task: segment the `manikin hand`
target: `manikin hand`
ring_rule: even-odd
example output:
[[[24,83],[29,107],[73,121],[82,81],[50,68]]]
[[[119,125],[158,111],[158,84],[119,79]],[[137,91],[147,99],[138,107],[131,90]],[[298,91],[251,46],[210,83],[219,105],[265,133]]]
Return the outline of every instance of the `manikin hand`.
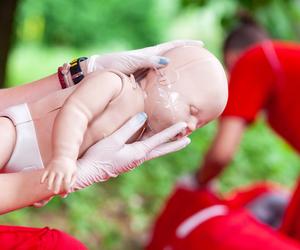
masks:
[[[58,194],[61,189],[62,184],[64,185],[64,189],[65,191],[69,190],[71,186],[75,184],[76,178],[76,173],[77,169],[76,162],[71,159],[64,157],[54,157],[46,167],[46,169],[42,177],[41,182],[42,183],[44,183],[48,178],[48,188],[49,190],[53,190],[55,194]]]
[[[127,51],[108,54],[100,55],[94,55],[89,58],[87,62],[87,68],[88,74],[98,69],[115,69],[120,71],[125,74],[132,74],[141,69],[146,68],[158,68],[168,65],[168,58],[160,56],[169,50],[181,46],[188,45],[199,46],[203,46],[203,43],[201,41],[193,40],[177,40],[173,41],[164,43],[154,46],[136,50]]]
[[[126,144],[126,141],[142,127],[147,118],[145,113],[140,113],[131,119],[117,131],[110,136],[100,141],[88,149],[82,158],[77,161],[77,178],[72,190],[78,190],[84,188],[93,184],[93,183],[105,181],[111,177],[115,177],[121,174],[129,171],[137,167],[145,161],[182,149],[190,143],[190,139],[188,137],[184,137],[178,140],[172,140],[174,137],[185,129],[187,125],[183,122],[178,123],[153,136],[142,141],[138,141],[131,144]]]

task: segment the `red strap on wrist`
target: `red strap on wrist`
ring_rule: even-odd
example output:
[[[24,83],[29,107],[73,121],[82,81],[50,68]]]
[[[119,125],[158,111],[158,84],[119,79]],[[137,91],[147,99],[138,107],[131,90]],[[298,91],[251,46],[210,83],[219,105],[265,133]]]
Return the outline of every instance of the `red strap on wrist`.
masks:
[[[67,88],[67,85],[64,79],[63,72],[62,74],[63,67],[58,67],[58,69],[57,73],[59,81],[61,85],[62,90],[63,89]]]

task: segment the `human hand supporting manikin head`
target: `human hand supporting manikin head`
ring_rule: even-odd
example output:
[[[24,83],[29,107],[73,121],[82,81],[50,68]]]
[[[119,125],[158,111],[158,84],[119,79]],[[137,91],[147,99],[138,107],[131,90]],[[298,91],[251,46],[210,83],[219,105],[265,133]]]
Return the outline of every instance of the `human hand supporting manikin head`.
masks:
[[[97,70],[108,69],[114,69],[128,75],[140,72],[142,73],[141,69],[158,68],[164,67],[169,63],[169,59],[163,55],[168,51],[175,48],[185,46],[203,46],[203,42],[198,40],[176,40],[164,43],[153,46],[140,49],[114,53],[99,55],[93,55],[87,59],[86,67],[87,73],[91,73]],[[139,80],[138,73],[135,77]]]
[[[90,147],[87,151],[76,163],[78,168],[77,175],[77,180],[73,188],[74,191],[87,187],[95,183],[105,181],[111,177],[114,177],[137,167],[144,162],[168,153],[180,150],[190,143],[190,139],[186,137],[176,141],[170,141],[174,136],[184,130],[187,125],[183,123],[177,124],[146,140],[129,144],[124,143],[127,139],[137,132],[144,123],[147,117],[144,113],[135,116],[123,125],[120,129],[110,136]],[[2,214],[34,204],[38,204],[38,206],[45,205],[46,202],[41,203],[40,200],[46,200],[53,196],[54,192],[48,189],[46,184],[41,184],[40,179],[43,174],[44,170],[41,165],[39,169],[34,169],[12,173],[0,173],[0,184],[1,190],[7,190],[4,192],[0,192],[0,214]],[[2,123],[6,118],[0,117],[0,130],[2,133]],[[62,188],[59,193],[65,192]],[[3,145],[6,141],[1,141]]]
[[[132,118],[116,132],[92,146],[88,150],[81,158],[77,160],[77,178],[72,190],[74,191],[82,189],[98,182],[102,182],[132,170],[140,165],[144,162],[164,155],[173,152],[180,150],[185,147],[190,143],[190,139],[188,137],[184,137],[178,140],[173,140],[177,135],[186,129],[187,124],[182,122],[174,125],[147,139],[129,144],[125,143],[143,126],[146,121],[147,117],[144,113],[140,113]]]
[[[202,44],[202,42],[191,40],[181,40],[179,41],[172,41],[154,46],[137,50],[120,52],[100,55],[94,55],[88,60],[80,62],[81,68],[85,76],[88,75],[87,68],[89,67],[91,71],[105,69],[114,68],[125,74],[135,74],[138,80],[139,75],[145,73],[144,68],[151,67],[163,67],[167,65],[168,59],[159,55],[177,46]],[[23,84],[15,87],[0,89],[0,110],[23,103],[34,102],[49,94],[59,90],[62,88],[66,87],[59,79],[58,74],[53,74],[42,78],[29,83]],[[72,87],[74,84],[69,70],[66,77]],[[68,63],[63,64],[67,65]]]

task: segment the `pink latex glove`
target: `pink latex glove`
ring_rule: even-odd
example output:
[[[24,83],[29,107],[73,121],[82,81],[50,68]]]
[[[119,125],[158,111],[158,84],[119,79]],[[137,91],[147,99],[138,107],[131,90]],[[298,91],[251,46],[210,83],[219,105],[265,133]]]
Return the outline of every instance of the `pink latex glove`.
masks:
[[[130,171],[146,161],[181,149],[188,145],[191,141],[187,136],[180,139],[171,141],[175,136],[184,130],[187,126],[187,124],[183,122],[178,123],[153,136],[142,141],[138,141],[131,144],[126,144],[126,141],[142,127],[147,118],[145,113],[140,113],[132,118],[118,130],[110,136],[100,141],[89,148],[82,158],[77,161],[77,180],[72,190],[78,190],[91,185],[97,182],[101,182],[105,181],[111,177],[115,177],[123,173]]]
[[[141,49],[115,53],[100,55],[94,55],[89,58],[87,62],[88,74],[98,69],[115,69],[120,71],[125,74],[132,74],[138,70],[145,68],[157,68],[162,67],[167,65],[169,60],[167,58],[160,56],[169,50],[181,46],[188,45],[199,46],[203,46],[203,42],[195,40],[177,40],[173,41],[160,44],[154,46]]]

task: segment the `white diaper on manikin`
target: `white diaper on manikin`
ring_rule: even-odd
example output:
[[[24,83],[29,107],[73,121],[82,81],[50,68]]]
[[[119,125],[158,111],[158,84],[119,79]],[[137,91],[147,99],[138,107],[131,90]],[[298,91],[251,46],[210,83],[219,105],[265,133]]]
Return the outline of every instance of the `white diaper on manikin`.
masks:
[[[43,168],[43,163],[39,149],[36,133],[33,121],[29,110],[27,104],[21,104],[14,106],[10,107],[0,112],[0,117],[6,117],[10,119],[13,123],[16,129],[16,142],[14,150],[8,162],[2,171],[8,173],[18,172],[26,170],[39,169]]]

